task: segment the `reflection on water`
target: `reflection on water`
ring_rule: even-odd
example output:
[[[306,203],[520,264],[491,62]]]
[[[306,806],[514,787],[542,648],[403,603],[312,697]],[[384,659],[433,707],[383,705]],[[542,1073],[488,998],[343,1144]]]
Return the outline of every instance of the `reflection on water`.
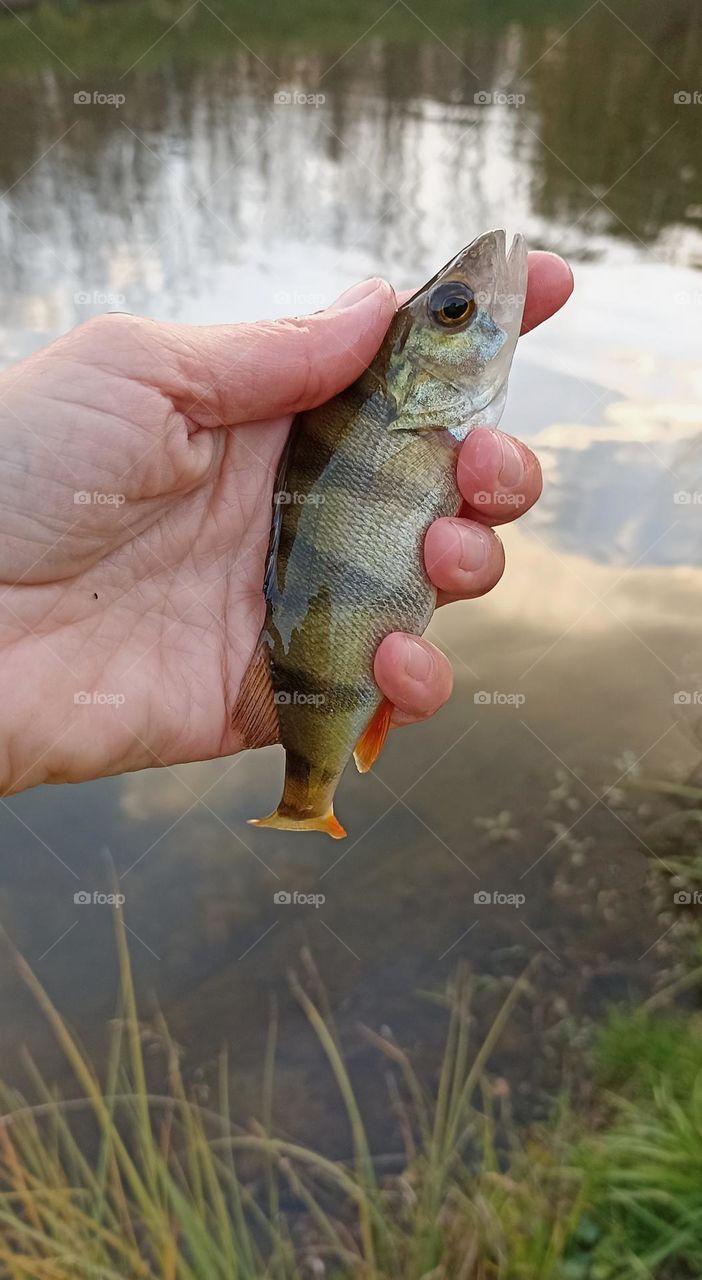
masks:
[[[304,944],[311,946],[341,1020],[357,1072],[368,1069],[350,1030],[356,1020],[390,1023],[399,1040],[431,1047],[442,1032],[414,991],[438,988],[461,955],[486,974],[513,973],[538,949],[546,966],[538,1035],[547,1035],[564,1003],[592,1013],[607,999],[645,989],[655,957],[656,924],[642,896],[647,854],[638,797],[623,788],[633,761],[650,775],[698,759],[698,706],[674,697],[702,686],[697,617],[700,593],[702,276],[702,190],[697,142],[700,105],[674,102],[674,93],[694,88],[701,38],[692,6],[641,6],[636,37],[605,5],[557,22],[552,8],[499,26],[477,9],[471,27],[439,41],[405,12],[406,32],[378,27],[346,55],[352,40],[276,48],[265,31],[249,53],[220,29],[216,41],[192,28],[193,60],[164,44],[125,78],[121,108],[75,106],[75,82],[50,58],[37,74],[18,65],[0,87],[4,132],[0,155],[0,286],[2,357],[10,362],[96,310],[125,309],[192,321],[219,321],[317,309],[360,275],[385,272],[400,286],[419,283],[477,232],[499,223],[574,256],[579,294],[565,314],[525,340],[517,356],[506,425],[539,447],[547,482],[544,500],[521,528],[507,531],[508,573],[492,598],[444,611],[432,629],[456,662],[457,695],[433,723],[393,737],[374,775],[344,777],[338,813],[354,834],[339,848],[317,838],[252,832],[243,821],[271,806],[282,764],[278,751],[17,797],[2,809],[3,859],[0,915],[90,1045],[115,995],[109,914],[74,904],[74,892],[107,887],[106,847],[120,875],[141,989],[154,990],[195,1066],[229,1040],[245,1113],[266,1027],[269,994],[279,992],[283,1011],[282,1068],[288,1129],[304,1133],[331,1104],[285,991],[285,974]],[[48,1056],[39,1020],[7,971],[0,978],[7,1026]],[[535,1108],[551,1067],[529,1048],[534,1064],[523,1086]],[[477,891],[524,892],[520,910],[474,902]],[[320,908],[274,902],[276,892],[324,893]],[[297,90],[326,97],[320,106],[275,103],[273,94]],[[522,93],[519,106],[476,104],[475,92]],[[537,1022],[504,1049],[521,1062]],[[0,1046],[0,1068],[17,1068],[15,1047]]]

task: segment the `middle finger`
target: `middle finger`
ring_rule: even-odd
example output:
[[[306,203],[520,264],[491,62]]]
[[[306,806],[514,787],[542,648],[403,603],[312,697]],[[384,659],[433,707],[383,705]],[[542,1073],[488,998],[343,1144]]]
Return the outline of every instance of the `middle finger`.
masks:
[[[457,517],[437,519],[427,531],[424,546],[424,557],[428,575],[439,590],[439,605],[451,600],[476,598],[491,590],[501,578],[505,564],[502,544],[496,534],[488,527],[467,519]]]

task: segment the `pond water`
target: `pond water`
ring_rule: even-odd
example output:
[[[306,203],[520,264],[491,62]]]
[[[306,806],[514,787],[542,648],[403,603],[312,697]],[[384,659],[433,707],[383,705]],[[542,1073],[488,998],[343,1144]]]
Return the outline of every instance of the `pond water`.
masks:
[[[199,323],[315,311],[360,277],[379,272],[401,287],[419,284],[477,233],[497,224],[571,257],[577,294],[563,313],[519,344],[504,425],[539,450],[546,488],[538,508],[505,533],[508,572],[491,597],[441,611],[430,631],[456,664],[454,699],[430,724],[393,735],[373,774],[344,776],[337,807],[351,834],[345,843],[251,831],[244,820],[273,806],[283,767],[280,750],[21,795],[0,804],[0,918],[68,1018],[97,1054],[114,1004],[116,981],[110,909],[73,904],[76,890],[108,889],[107,850],[118,872],[140,992],[157,1000],[185,1054],[185,1070],[207,1072],[221,1044],[228,1043],[242,1115],[256,1111],[259,1070],[273,993],[282,1018],[277,1112],[287,1131],[343,1152],[348,1141],[334,1091],[287,987],[287,973],[309,946],[339,1019],[345,1048],[363,1089],[377,1150],[392,1144],[380,1072],[356,1025],[386,1026],[432,1070],[444,1015],[421,994],[441,991],[460,959],[496,981],[541,955],[532,1001],[508,1033],[499,1063],[534,1114],[557,1079],[559,1046],[573,1033],[569,1015],[596,1016],[610,1000],[641,996],[661,960],[659,925],[649,901],[646,797],[626,785],[636,777],[690,772],[698,761],[702,515],[702,315],[701,22],[695,4],[532,4],[527,17],[514,6],[403,3],[334,18],[309,4],[257,14],[252,6],[94,6],[1,20],[0,355],[9,364],[95,312],[116,309]],[[27,1042],[50,1074],[61,1070],[41,1018],[5,963],[0,1071],[20,1079],[19,1045]],[[74,102],[74,93],[122,94],[121,105]],[[274,900],[293,892],[325,895],[318,906]],[[522,902],[474,900],[485,893],[522,897]]]

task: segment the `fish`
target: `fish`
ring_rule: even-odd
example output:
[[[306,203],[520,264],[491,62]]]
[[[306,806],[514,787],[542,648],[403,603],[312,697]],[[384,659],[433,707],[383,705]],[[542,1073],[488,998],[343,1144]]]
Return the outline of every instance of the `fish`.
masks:
[[[270,544],[264,584],[266,612],[260,638],[235,702],[231,720],[248,748],[282,743],[286,755],[283,795],[275,811],[252,824],[280,830],[319,831],[338,839],[347,834],[334,812],[334,795],[352,753],[360,772],[369,770],[383,749],[393,709],[374,682],[374,655],[383,638],[396,630],[422,635],[436,607],[436,591],[424,566],[423,545],[427,530],[438,517],[457,515],[462,502],[456,479],[457,450],[476,425],[496,426],[504,406],[509,372],[521,325],[526,290],[527,252],[524,237],[516,235],[507,253],[505,231],[495,229],[477,237],[397,310],[372,364],[351,384],[327,403],[295,416],[275,487]]]

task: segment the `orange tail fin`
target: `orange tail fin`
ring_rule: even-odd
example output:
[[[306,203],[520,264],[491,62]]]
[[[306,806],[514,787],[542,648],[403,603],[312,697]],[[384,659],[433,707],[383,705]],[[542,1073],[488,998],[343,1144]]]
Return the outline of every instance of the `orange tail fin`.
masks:
[[[320,831],[337,840],[346,837],[347,833],[330,808],[326,814],[312,817],[298,817],[281,814],[278,810],[263,819],[253,819],[249,820],[250,825],[292,831]]]
[[[359,773],[367,772],[378,758],[383,748],[389,730],[393,707],[389,700],[384,698],[364,732],[359,739],[354,752],[354,757]]]

